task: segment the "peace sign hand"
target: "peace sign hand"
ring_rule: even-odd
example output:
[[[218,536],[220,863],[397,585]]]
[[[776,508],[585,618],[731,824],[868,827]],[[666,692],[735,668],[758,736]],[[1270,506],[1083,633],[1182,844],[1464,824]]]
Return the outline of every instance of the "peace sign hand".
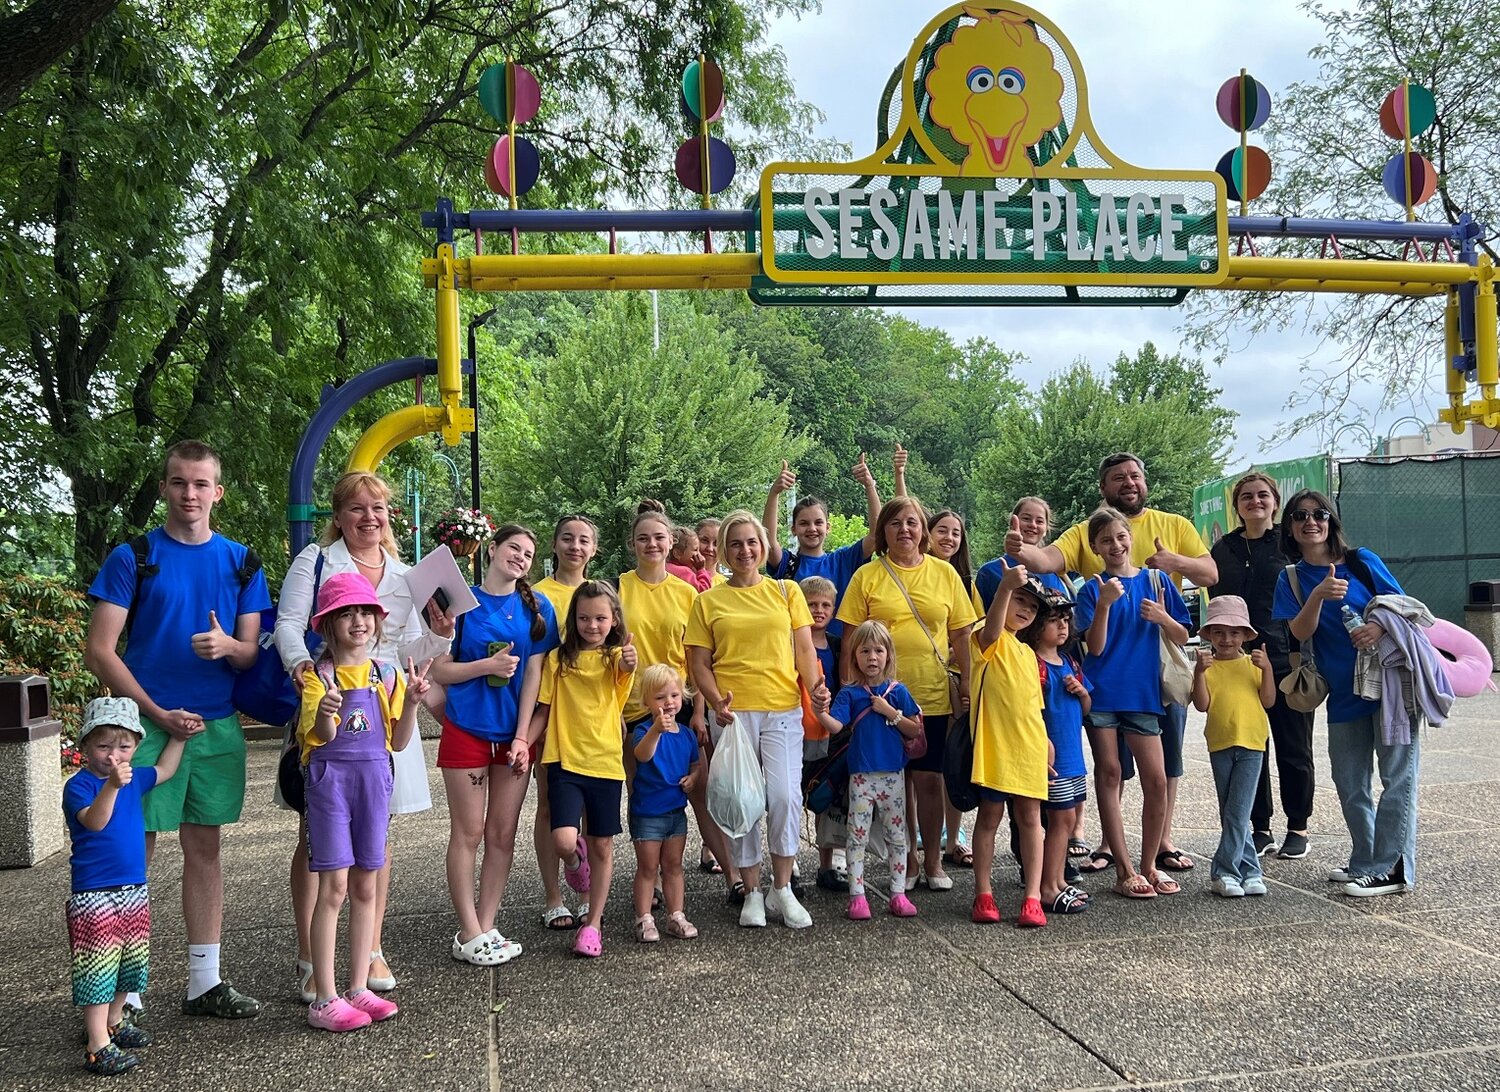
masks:
[[[412,659],[408,657],[408,665],[406,686],[409,694],[415,698],[420,698],[430,690],[432,684],[428,676],[432,665],[432,660],[427,660],[419,669]]]

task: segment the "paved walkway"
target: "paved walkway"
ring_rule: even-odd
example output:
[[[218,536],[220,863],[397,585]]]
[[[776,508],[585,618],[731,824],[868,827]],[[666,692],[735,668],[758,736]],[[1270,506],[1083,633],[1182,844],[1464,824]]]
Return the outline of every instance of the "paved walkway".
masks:
[[[248,814],[226,837],[227,906],[224,964],[236,985],[267,1002],[261,1017],[247,1022],[187,1021],[176,1009],[185,979],[176,840],[163,837],[153,879],[155,926],[149,1026],[159,1041],[127,1083],[161,1089],[325,1089],[340,1081],[371,1089],[616,1089],[904,1086],[953,1090],[1157,1087],[1217,1089],[1491,1089],[1500,1078],[1500,754],[1494,735],[1500,696],[1463,701],[1453,722],[1424,739],[1419,890],[1403,897],[1350,901],[1322,878],[1348,851],[1319,739],[1319,798],[1307,860],[1269,863],[1270,898],[1224,901],[1207,894],[1206,862],[1218,838],[1212,779],[1195,717],[1178,814],[1179,842],[1199,858],[1182,895],[1143,903],[1114,898],[1096,878],[1097,907],[1036,932],[969,924],[972,879],[962,876],[951,894],[917,893],[920,918],[854,924],[842,918],[843,898],[820,893],[811,900],[814,929],[740,931],[713,878],[691,873],[688,912],[704,933],[696,942],[632,942],[627,887],[634,857],[622,838],[601,961],[577,961],[539,924],[540,888],[528,844],[520,853],[501,927],[526,945],[524,957],[493,972],[453,963],[446,950],[454,925],[442,874],[447,817],[435,776],[435,810],[394,824],[395,878],[385,944],[401,980],[399,1021],[347,1037],[309,1031],[293,989],[293,941],[284,877],[294,826],[268,803],[276,745],[252,743]],[[8,1018],[0,1026],[0,1089],[82,1088],[80,1026],[71,1007],[62,908],[69,882],[65,856],[27,871],[0,872],[0,992]],[[1020,900],[1008,859],[998,871],[997,896],[1009,923]]]

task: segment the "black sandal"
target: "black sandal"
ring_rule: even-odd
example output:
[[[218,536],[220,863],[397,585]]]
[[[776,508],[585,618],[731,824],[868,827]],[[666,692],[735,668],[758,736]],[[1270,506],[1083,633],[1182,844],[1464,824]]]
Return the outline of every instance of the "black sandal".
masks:
[[[713,856],[706,859],[701,858],[698,865],[700,872],[713,875],[723,875],[723,869],[719,862]]]
[[[1162,850],[1156,855],[1155,862],[1158,868],[1173,872],[1184,872],[1192,870],[1195,866],[1193,859],[1187,854],[1178,849]]]
[[[1102,872],[1114,867],[1116,862],[1112,854],[1106,850],[1096,850],[1090,857],[1087,864],[1078,866],[1079,873],[1090,874]]]
[[[729,889],[726,896],[726,901],[729,905],[738,906],[743,905],[746,897],[747,891],[744,881],[736,880]]]

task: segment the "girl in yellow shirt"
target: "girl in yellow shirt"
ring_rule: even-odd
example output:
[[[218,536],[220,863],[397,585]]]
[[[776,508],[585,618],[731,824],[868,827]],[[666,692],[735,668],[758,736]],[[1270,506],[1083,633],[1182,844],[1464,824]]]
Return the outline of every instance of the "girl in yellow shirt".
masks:
[[[554,850],[562,860],[569,887],[589,894],[588,913],[571,949],[579,956],[596,957],[601,954],[600,925],[612,874],[613,838],[621,832],[620,807],[624,779],[622,715],[638,660],[615,590],[603,582],[587,581],[573,594],[562,644],[546,656],[535,713],[511,750],[513,769],[524,776],[529,762],[529,743],[545,736],[542,760],[551,801],[551,825]],[[579,838],[580,819],[587,819],[587,836]]]

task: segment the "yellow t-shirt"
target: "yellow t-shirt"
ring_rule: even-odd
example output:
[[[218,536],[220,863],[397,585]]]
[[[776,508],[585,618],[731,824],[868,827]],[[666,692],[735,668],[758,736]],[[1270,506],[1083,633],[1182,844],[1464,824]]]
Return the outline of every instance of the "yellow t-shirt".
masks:
[[[1261,672],[1248,655],[1242,655],[1232,660],[1214,660],[1205,673],[1210,699],[1205,732],[1209,752],[1237,746],[1253,750],[1265,750],[1269,733],[1268,715],[1260,700]]]
[[[305,766],[315,748],[325,745],[313,731],[318,705],[327,691],[322,679],[315,671],[310,677],[306,677],[298,717],[297,736],[301,751],[301,763]],[[377,700],[385,720],[386,736],[386,751],[390,751],[395,723],[400,716],[404,707],[406,689],[403,676],[399,670],[394,672],[395,683],[392,693],[388,694],[384,683],[376,683]],[[335,680],[342,693],[371,686],[371,660],[357,666],[338,666],[335,670]]]
[[[716,568],[713,572],[711,580],[711,587],[717,587],[726,583],[728,579],[724,574]]]
[[[791,634],[798,628],[811,628],[812,619],[802,592],[795,582],[763,578],[748,588],[724,583],[698,595],[692,606],[684,644],[711,650],[713,671],[720,692],[733,692],[732,708],[758,712],[785,711],[800,707],[801,700]]]
[[[976,667],[972,692],[977,696],[977,715],[974,722],[973,782],[993,790],[1043,801],[1048,797],[1047,749],[1048,739],[1042,712],[1043,701],[1038,662],[1033,650],[1006,631],[991,646],[980,651],[981,661]]]
[[[1182,516],[1147,508],[1131,520],[1132,536],[1131,562],[1140,568],[1156,552],[1155,539],[1160,538],[1166,549],[1190,558],[1205,556],[1209,551],[1193,524]],[[1086,521],[1073,525],[1052,543],[1061,551],[1067,568],[1089,580],[1103,572],[1103,564],[1088,542]],[[1171,574],[1180,591],[1182,581],[1179,574]]]
[[[880,620],[891,631],[896,652],[896,675],[927,715],[946,715],[951,712],[946,670],[950,655],[949,632],[969,627],[979,618],[959,576],[948,562],[925,555],[915,568],[907,568],[890,563],[922,617],[927,633],[914,617],[907,600],[878,557],[859,567],[845,592],[837,616],[846,625],[845,640],[850,638],[853,627],[869,619]]]
[[[550,575],[534,585],[533,589],[547,598],[554,608],[559,636],[562,636],[570,604],[578,587],[562,584]]]
[[[552,649],[544,663],[538,701],[550,707],[542,762],[560,762],[564,769],[576,774],[624,781],[622,708],[633,682],[633,673],[622,673],[616,666],[616,655],[599,649],[580,651],[576,666],[561,670],[560,649]]]
[[[627,571],[619,577],[619,593],[624,611],[626,630],[631,633],[638,656],[637,680],[645,667],[656,664],[667,664],[676,669],[686,685],[688,683],[684,642],[688,621],[697,592],[691,585],[670,575],[656,584],[647,583],[634,571]],[[647,714],[639,699],[639,685],[633,688],[625,709],[626,724],[635,723]]]

